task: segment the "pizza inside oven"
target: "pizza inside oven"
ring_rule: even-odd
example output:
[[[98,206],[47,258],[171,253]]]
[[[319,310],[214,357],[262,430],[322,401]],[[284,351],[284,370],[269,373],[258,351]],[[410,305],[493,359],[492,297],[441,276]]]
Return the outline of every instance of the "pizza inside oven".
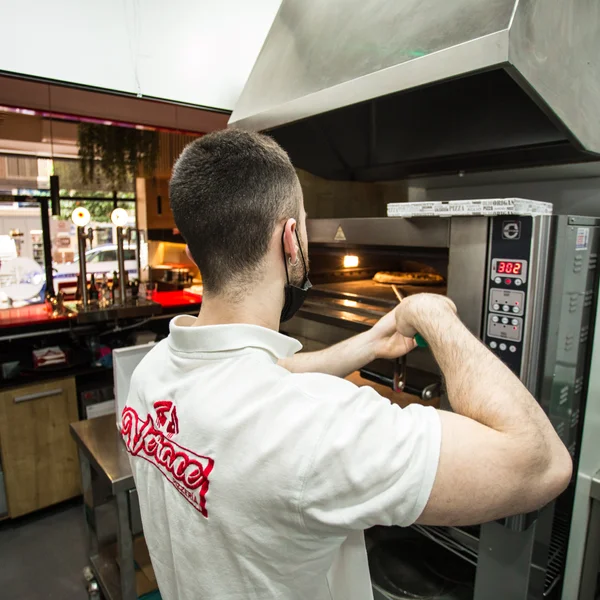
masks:
[[[375,282],[385,284],[408,285],[413,285],[417,286],[422,285],[438,286],[444,284],[445,280],[441,275],[435,273],[419,272],[382,271],[376,273],[373,279]]]

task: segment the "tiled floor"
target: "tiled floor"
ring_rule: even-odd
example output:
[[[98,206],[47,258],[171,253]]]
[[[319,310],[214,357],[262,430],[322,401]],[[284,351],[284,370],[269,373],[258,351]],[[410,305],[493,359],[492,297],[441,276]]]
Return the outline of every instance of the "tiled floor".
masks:
[[[0,599],[5,600],[87,600],[86,586],[82,572],[87,563],[85,548],[85,536],[83,510],[81,502],[72,502],[13,521],[0,522]]]

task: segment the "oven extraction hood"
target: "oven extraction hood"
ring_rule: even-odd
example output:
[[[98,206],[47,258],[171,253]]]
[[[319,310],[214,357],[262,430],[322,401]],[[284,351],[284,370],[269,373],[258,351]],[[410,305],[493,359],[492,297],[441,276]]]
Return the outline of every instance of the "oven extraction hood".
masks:
[[[326,178],[365,181],[390,180],[416,175],[561,163],[600,159],[600,1],[590,0],[284,0],[229,122],[232,127],[269,132],[289,153],[296,166]]]

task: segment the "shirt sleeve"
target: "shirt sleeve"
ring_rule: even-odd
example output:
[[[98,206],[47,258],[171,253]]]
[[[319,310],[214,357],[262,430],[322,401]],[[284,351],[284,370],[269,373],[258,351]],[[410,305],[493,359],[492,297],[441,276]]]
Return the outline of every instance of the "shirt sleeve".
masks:
[[[300,498],[300,506],[306,526],[316,532],[337,532],[341,529],[365,529],[375,525],[388,525],[409,526],[420,516],[429,498],[437,472],[441,441],[441,425],[439,416],[434,408],[414,404],[403,409],[377,394],[371,387],[357,388],[351,397],[335,403],[335,409],[329,412],[321,438],[315,449],[304,480]]]

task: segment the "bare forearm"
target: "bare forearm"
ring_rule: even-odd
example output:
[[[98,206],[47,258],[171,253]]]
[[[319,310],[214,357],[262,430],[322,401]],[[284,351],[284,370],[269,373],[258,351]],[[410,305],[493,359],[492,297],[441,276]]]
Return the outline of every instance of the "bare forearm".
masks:
[[[292,372],[320,372],[341,377],[345,377],[375,359],[373,345],[368,331],[350,338],[323,350],[312,352],[302,352],[291,357],[279,360],[280,365]]]
[[[456,315],[455,307],[448,299],[424,294],[405,299],[396,316],[397,329],[404,335],[413,335],[417,330],[425,337],[444,375],[449,399],[455,414],[441,410],[442,436],[438,469],[429,501],[419,520],[425,524],[456,524],[479,523],[505,516],[535,510],[552,500],[566,488],[571,477],[572,467],[570,456],[540,406],[516,376],[476,338],[465,327]]]
[[[419,314],[417,326],[427,340],[444,375],[449,400],[454,411],[501,432],[518,435],[526,433],[529,440],[536,440],[540,445],[548,447],[560,442],[544,412],[519,379],[477,339],[468,331],[456,316],[446,311],[447,315]]]

